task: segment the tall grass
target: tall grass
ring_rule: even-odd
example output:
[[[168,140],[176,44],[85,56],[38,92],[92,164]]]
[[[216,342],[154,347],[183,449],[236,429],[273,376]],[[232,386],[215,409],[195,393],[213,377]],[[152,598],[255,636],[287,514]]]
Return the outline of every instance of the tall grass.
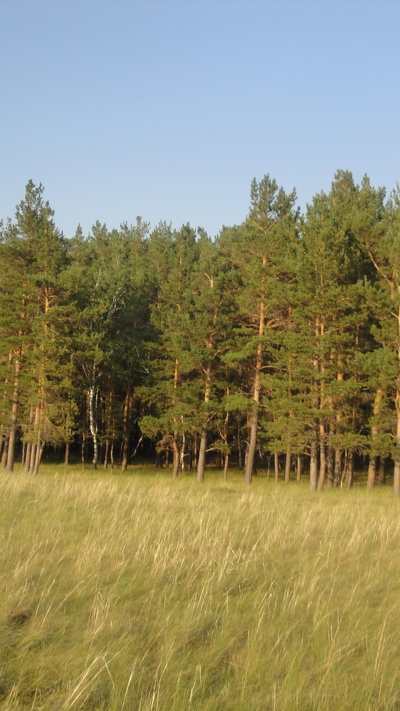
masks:
[[[177,711],[190,710],[309,711],[388,711],[400,708],[400,507],[389,491],[327,491],[317,496],[297,484],[286,486],[256,480],[252,488],[216,477],[200,487],[188,478],[173,482],[164,475],[155,477],[60,473],[53,471],[33,479],[21,472],[0,477],[0,651],[0,708],[10,710]]]

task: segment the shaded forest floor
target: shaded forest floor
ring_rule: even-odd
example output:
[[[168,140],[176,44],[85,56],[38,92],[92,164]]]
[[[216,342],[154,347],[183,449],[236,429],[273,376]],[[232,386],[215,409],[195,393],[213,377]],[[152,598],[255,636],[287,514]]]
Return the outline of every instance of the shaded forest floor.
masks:
[[[252,487],[245,488],[238,473],[225,482],[219,473],[209,476],[204,486],[195,486],[191,476],[172,481],[166,470],[148,477],[138,468],[126,476],[48,466],[35,479],[20,471],[0,476],[0,708],[6,710],[179,711],[192,708],[196,711],[312,711],[387,711],[400,708],[400,593],[400,504],[389,487],[373,490],[327,490],[321,495],[310,495],[307,484],[276,485],[257,476]]]

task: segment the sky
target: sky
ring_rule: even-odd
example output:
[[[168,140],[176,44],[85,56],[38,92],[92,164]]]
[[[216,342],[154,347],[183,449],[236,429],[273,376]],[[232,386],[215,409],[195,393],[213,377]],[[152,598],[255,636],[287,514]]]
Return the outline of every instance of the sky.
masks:
[[[400,116],[400,2],[389,0],[0,0],[0,219],[12,218],[29,179],[44,186],[44,195],[55,212],[55,222],[66,237],[72,237],[79,223],[86,235],[97,220],[113,229],[140,216],[154,228],[161,219],[176,228],[186,223],[203,228],[214,238],[224,225],[240,224],[248,214],[250,182],[268,174],[289,192],[295,187],[302,211],[317,192],[329,191],[336,169],[351,170],[357,183],[367,173],[375,187],[385,186],[389,194],[400,178],[399,120]]]

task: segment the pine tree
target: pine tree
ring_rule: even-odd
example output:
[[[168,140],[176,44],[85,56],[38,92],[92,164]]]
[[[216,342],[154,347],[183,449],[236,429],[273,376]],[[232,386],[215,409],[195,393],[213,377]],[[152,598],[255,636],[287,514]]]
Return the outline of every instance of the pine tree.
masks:
[[[57,339],[56,321],[54,317],[55,309],[62,303],[63,293],[59,279],[67,259],[67,243],[54,225],[53,212],[48,203],[43,200],[43,185],[36,186],[30,180],[26,186],[25,199],[16,207],[15,222],[10,221],[4,234],[4,248],[7,253],[7,281],[2,292],[2,298],[8,299],[9,305],[3,327],[13,342],[9,349],[9,370],[13,371],[12,377],[8,379],[12,385],[8,438],[7,469],[12,470],[14,462],[17,427],[21,428],[27,449],[25,461],[29,472],[37,473],[45,443],[58,443],[63,438],[62,395],[63,381],[66,376],[63,358]],[[11,293],[10,284],[14,285]]]
[[[391,374],[392,378],[391,394],[395,412],[395,425],[393,435],[392,457],[394,461],[394,495],[400,496],[400,188],[394,190],[383,211],[382,205],[384,192],[382,189],[375,190],[370,186],[369,181],[365,178],[362,188],[363,201],[371,204],[375,209],[367,228],[358,230],[360,243],[375,269],[378,279],[373,285],[379,305],[378,323],[373,330],[374,338],[383,350],[380,355],[387,354],[380,359],[384,379]],[[371,456],[375,457],[377,435],[386,429],[384,425],[379,424],[378,395],[379,390],[376,389],[374,401],[374,422],[371,433],[372,437]],[[361,215],[364,206],[361,201],[360,206]],[[370,484],[373,474],[370,470]]]
[[[298,214],[294,207],[296,198],[295,190],[288,195],[276,182],[267,175],[259,182],[253,180],[251,187],[251,205],[247,220],[238,228],[225,231],[222,236],[224,249],[230,251],[234,267],[238,270],[242,284],[238,297],[238,305],[240,320],[240,329],[237,334],[237,347],[231,354],[232,359],[238,362],[248,362],[250,380],[246,387],[248,400],[247,413],[249,436],[246,460],[245,481],[250,484],[252,480],[258,434],[262,384],[262,374],[269,365],[273,346],[275,329],[283,327],[287,317],[287,304],[283,292],[288,279],[285,252],[296,235],[296,223]]]
[[[192,296],[191,279],[199,254],[196,231],[187,225],[174,232],[166,225],[162,225],[150,236],[149,257],[157,265],[157,293],[152,309],[152,321],[158,334],[158,344],[155,348],[151,367],[153,378],[152,385],[142,392],[152,410],[152,414],[147,415],[141,419],[140,426],[143,433],[153,438],[158,438],[158,447],[164,449],[167,453],[172,450],[173,460],[173,477],[177,476],[179,470],[184,468],[188,436],[193,437],[195,426],[197,401],[196,396],[196,387],[192,385],[190,376],[193,370],[194,363],[191,351],[192,317]]]
[[[323,488],[326,478],[332,484],[342,484],[344,455],[351,462],[354,450],[363,446],[358,419],[361,382],[357,355],[363,347],[362,335],[368,327],[368,312],[365,307],[362,285],[367,266],[357,243],[355,219],[359,192],[349,172],[337,171],[329,196],[323,193],[316,195],[308,209],[302,230],[301,255],[299,262],[299,305],[297,317],[301,330],[310,332],[304,352],[313,371],[310,375],[309,418],[309,448],[311,460],[310,485],[314,491],[317,487],[317,470],[319,454],[318,489]]]
[[[199,447],[197,469],[197,481],[202,482],[204,478],[207,442],[213,435],[214,443],[209,442],[209,448],[227,451],[227,443],[221,433],[227,418],[220,401],[228,386],[222,358],[232,342],[231,334],[235,325],[235,303],[232,290],[234,275],[225,269],[217,244],[203,234],[198,242],[199,258],[195,263],[191,283],[191,327],[190,346],[193,369],[192,379],[198,390],[197,421],[196,428],[199,432]]]

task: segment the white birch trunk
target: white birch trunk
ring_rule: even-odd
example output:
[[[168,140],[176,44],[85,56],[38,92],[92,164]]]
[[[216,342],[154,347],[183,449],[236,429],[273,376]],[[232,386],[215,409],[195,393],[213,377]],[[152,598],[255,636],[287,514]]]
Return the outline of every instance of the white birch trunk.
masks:
[[[89,426],[92,437],[93,445],[93,457],[92,464],[95,469],[97,468],[98,460],[98,447],[97,424],[97,418],[96,407],[97,393],[96,389],[94,385],[92,385],[89,390]],[[93,375],[93,381],[94,379],[94,373]]]

